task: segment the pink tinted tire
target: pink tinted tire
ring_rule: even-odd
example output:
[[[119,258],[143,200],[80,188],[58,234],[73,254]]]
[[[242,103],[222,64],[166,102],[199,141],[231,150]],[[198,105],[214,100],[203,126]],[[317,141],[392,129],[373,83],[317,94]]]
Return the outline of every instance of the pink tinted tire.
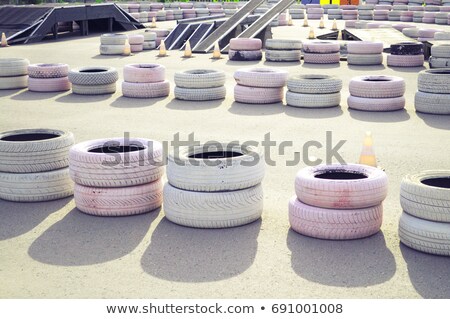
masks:
[[[264,104],[277,103],[283,101],[283,87],[273,88],[265,88],[249,87],[240,85],[236,85],[234,89],[234,98],[236,102],[244,103],[249,104]]]
[[[51,78],[34,78],[30,77],[28,80],[28,90],[35,92],[58,92],[67,91],[71,89],[71,84],[68,77]]]
[[[388,66],[399,67],[416,67],[423,66],[424,62],[424,55],[395,55],[389,54],[391,55],[387,55],[387,64]]]
[[[285,87],[288,76],[288,72],[284,70],[272,68],[247,68],[235,71],[234,76],[236,83],[242,86],[257,87],[268,87],[268,88]]]
[[[303,44],[303,51],[306,53],[336,53],[340,51],[340,44],[336,42],[328,41],[305,41]]]
[[[305,63],[320,64],[326,64],[339,63],[340,61],[340,53],[338,52],[336,53],[328,53],[324,54],[314,53],[304,53],[303,57]]]
[[[58,63],[56,64],[32,64],[28,66],[28,75],[33,78],[59,78],[68,76],[69,68],[67,64]]]
[[[150,83],[161,82],[165,80],[165,68],[163,65],[151,63],[144,64],[130,64],[125,66],[123,70],[124,77],[124,81],[128,82],[137,83]]]
[[[147,83],[142,83],[122,82],[122,92],[123,96],[133,98],[150,98],[165,97],[169,95],[170,91],[170,85],[169,81],[161,81],[163,82]]]
[[[347,100],[348,107],[352,109],[360,110],[365,111],[392,111],[404,109],[405,105],[405,99],[403,96],[394,98],[360,98],[362,97],[349,96]]]
[[[349,84],[349,88],[350,94],[357,97],[370,98],[386,98],[399,97],[404,95],[405,91],[405,82],[403,78],[398,77],[394,76],[374,75],[368,76],[360,76],[352,78]]]
[[[134,35],[130,35],[128,36],[128,40],[130,45],[138,45],[143,44],[144,40],[144,36],[140,34],[136,34]]]
[[[229,48],[232,50],[239,51],[245,51],[260,50],[262,47],[262,42],[260,39],[250,38],[234,38],[230,40],[230,44]]]

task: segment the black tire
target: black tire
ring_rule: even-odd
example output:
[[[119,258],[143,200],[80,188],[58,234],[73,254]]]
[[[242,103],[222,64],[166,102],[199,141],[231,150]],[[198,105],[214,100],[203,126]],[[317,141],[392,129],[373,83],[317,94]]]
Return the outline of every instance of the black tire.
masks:
[[[390,49],[392,55],[423,55],[424,53],[424,46],[422,43],[414,42],[402,42],[400,43],[391,45]]]

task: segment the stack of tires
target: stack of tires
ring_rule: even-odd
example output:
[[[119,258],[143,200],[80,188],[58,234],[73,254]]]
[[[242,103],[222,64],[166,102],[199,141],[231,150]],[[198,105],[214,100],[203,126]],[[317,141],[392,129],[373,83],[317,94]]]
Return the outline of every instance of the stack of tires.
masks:
[[[28,90],[35,92],[59,92],[66,91],[70,90],[71,86],[70,82],[68,78],[69,66],[66,64],[30,64],[28,67]]]
[[[139,4],[135,3],[129,3],[128,6],[128,12],[131,13],[139,13],[139,6],[140,8]]]
[[[382,56],[383,48],[383,42],[358,41],[350,41],[347,45],[347,61],[349,65],[379,65],[383,63],[383,54]]]
[[[124,82],[122,82],[122,92],[123,96],[133,98],[150,98],[165,97],[169,95],[170,91],[170,83],[165,78],[165,67],[158,64],[130,64],[125,66],[123,70],[124,78]]]
[[[450,32],[436,32],[434,35],[434,40],[450,40]]]
[[[307,18],[311,20],[319,20],[322,18],[324,13],[324,9],[319,6],[321,5],[307,4],[306,6]]]
[[[413,14],[415,14],[411,11],[401,11],[400,14],[400,21],[405,22],[413,22]]]
[[[279,62],[299,62],[301,59],[301,54],[302,42],[299,40],[292,40],[272,39],[268,39],[265,43],[265,57],[266,61]]]
[[[296,195],[289,200],[289,220],[292,229],[300,234],[321,239],[344,240],[368,237],[378,232],[382,224],[383,207],[382,202],[387,197],[388,181],[386,174],[380,169],[368,166],[356,164],[332,164],[305,168],[299,171],[295,180],[295,189]]]
[[[197,8],[198,7],[204,7],[202,8],[206,7],[206,4],[200,3],[193,3],[195,4],[189,3],[179,3],[179,8],[182,9],[191,9],[195,7]],[[197,6],[200,5],[202,6]]]
[[[168,158],[167,174],[168,182],[164,187],[164,210],[166,218],[172,222],[184,226],[200,228],[222,228],[240,226],[256,221],[260,218],[263,210],[263,193],[261,183],[264,177],[265,167],[263,153],[255,147],[236,144],[222,144],[218,142],[191,147],[183,147],[178,154],[170,154]],[[252,165],[247,164],[252,161]]]
[[[151,9],[150,3],[141,2],[139,5],[139,12],[149,12]]]
[[[17,89],[26,88],[28,85],[28,67],[30,63],[28,59],[18,58],[0,58],[0,90],[13,89]]]
[[[332,20],[336,19],[337,20],[341,20],[342,18],[342,9],[328,9],[328,20]]]
[[[305,63],[319,64],[323,64],[340,63],[340,45],[338,42],[326,41],[305,41],[303,44],[303,57]]]
[[[175,19],[174,17],[174,13],[173,10],[168,10],[164,11],[166,12],[166,21],[171,21]]]
[[[278,19],[278,26],[287,26],[288,24],[288,20],[287,13],[285,12],[283,12],[279,14]]]
[[[130,47],[131,52],[139,52],[143,51],[143,47],[145,39],[143,34],[134,34],[128,36]]]
[[[430,68],[450,68],[450,44],[436,44],[431,47],[431,57],[430,55],[429,62]]]
[[[183,18],[183,10],[179,9],[175,9],[173,10],[174,20],[182,20]]]
[[[341,98],[342,80],[332,76],[324,75],[314,75],[302,75],[291,77],[287,80],[286,104],[293,107],[310,108],[322,108],[335,107],[340,105]]]
[[[349,6],[343,6],[339,7],[342,9],[342,19],[345,20],[357,20],[358,18],[358,11],[355,6],[347,5]]]
[[[237,84],[234,89],[234,98],[236,102],[251,104],[264,104],[277,103],[283,100],[284,87],[288,77],[288,72],[286,71],[272,68],[247,68],[238,70],[233,74]]]
[[[206,17],[210,15],[210,10],[207,8],[197,8],[196,10],[195,8],[196,17]]]
[[[291,16],[292,19],[304,19],[305,15],[304,14],[304,9],[299,7],[295,7],[293,4],[289,10],[289,12]]]
[[[352,109],[367,111],[391,111],[400,110],[405,107],[405,100],[404,96],[405,90],[405,82],[403,78],[393,76],[373,75],[368,76],[360,76],[352,78],[349,84],[349,89],[350,95],[347,100],[348,107]]]
[[[358,12],[358,16],[360,20],[373,20],[373,11],[375,7],[376,6],[369,4],[365,4],[367,5],[361,5],[357,6]]]
[[[399,11],[395,11],[396,10],[392,11],[389,11],[388,14],[388,21],[400,21],[401,12]]]
[[[427,12],[426,7],[425,10],[426,12],[423,13],[422,23],[434,24],[435,22],[435,20],[436,12]]]
[[[143,35],[144,36],[143,49],[144,50],[151,50],[156,48],[156,40],[157,36],[155,32],[148,30],[146,30]]]
[[[122,55],[126,49],[126,43],[129,37],[125,34],[117,34],[109,33],[107,34],[102,34],[100,38],[100,54],[103,55]]]
[[[400,201],[403,212],[400,218],[399,225],[399,233],[400,241],[405,245],[411,248],[422,252],[439,255],[450,256],[450,216],[449,212],[450,202],[450,170],[430,170],[408,175],[402,180],[400,191]]]
[[[446,25],[448,24],[449,16],[449,12],[437,12],[435,15],[435,24],[442,25]]]
[[[70,149],[69,160],[69,166],[70,176],[75,183],[74,193],[75,205],[81,211],[87,214],[101,216],[124,216],[140,214],[152,211],[160,207],[162,203],[162,183],[161,178],[164,171],[162,157],[162,144],[156,141],[140,138],[125,139],[120,137],[111,139],[101,139],[88,141],[77,144]]]
[[[139,16],[138,21],[141,23],[147,23],[149,21],[149,17],[148,12],[139,12]]]
[[[229,46],[229,50],[228,54],[229,60],[236,61],[258,61],[262,59],[262,42],[260,39],[252,38],[234,38],[230,40]]]
[[[326,4],[321,7],[324,9],[324,10],[325,15],[326,14],[330,14],[329,13],[330,8],[331,10],[335,9],[339,9],[339,5],[335,4]]]
[[[166,12],[165,10],[161,10],[156,12],[156,21],[166,21]]]
[[[163,10],[164,6],[164,4],[162,3],[151,3],[150,6],[150,10],[156,12]]]
[[[152,32],[156,33],[156,41],[155,39],[156,47],[160,46],[161,40],[163,40],[167,37],[170,32],[169,30],[165,29],[153,29]]]
[[[388,20],[388,16],[389,10],[379,9],[378,9],[375,7],[373,20],[380,21],[384,21]]]
[[[188,19],[197,17],[196,16],[196,9],[183,9],[183,19]]]
[[[427,41],[433,41],[434,39],[434,35],[437,33],[443,31],[440,29],[419,29],[418,34],[418,41],[424,42]]]
[[[83,95],[92,95],[111,94],[115,93],[116,89],[116,83],[118,79],[118,73],[116,69],[112,67],[82,67],[82,68],[70,70],[68,76],[69,80],[72,84],[72,92],[76,94]]]
[[[387,57],[387,65],[393,67],[416,67],[423,66],[424,60],[424,45],[419,42],[401,42],[401,43],[390,45],[390,53]]]
[[[4,200],[22,202],[37,202],[53,200],[71,196],[73,192],[73,184],[70,179],[68,165],[69,149],[74,143],[73,133],[50,129],[23,129],[0,133],[0,198]]]
[[[422,20],[424,16],[424,14],[423,10],[417,10],[413,9],[416,11],[413,11],[413,22],[420,23],[422,23]]]
[[[425,70],[420,72],[418,76],[418,91],[415,95],[415,108],[418,112],[434,114],[450,115],[450,68],[443,68],[441,69]]]
[[[195,70],[182,71],[176,72],[174,77],[175,85],[174,94],[176,99],[191,101],[206,101],[217,100],[225,98],[226,94],[225,82],[226,78],[225,72],[217,70],[201,69],[193,69]]]

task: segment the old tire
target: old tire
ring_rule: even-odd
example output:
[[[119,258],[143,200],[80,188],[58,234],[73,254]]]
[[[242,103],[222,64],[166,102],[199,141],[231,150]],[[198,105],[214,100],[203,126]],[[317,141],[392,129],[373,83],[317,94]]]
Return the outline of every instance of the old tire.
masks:
[[[418,75],[418,90],[423,92],[445,94],[450,94],[450,67],[445,69],[439,69],[427,70],[421,71]]]
[[[131,98],[150,98],[165,97],[170,94],[170,83],[167,81],[161,81],[163,82],[147,83],[140,83],[122,82],[122,92],[123,96]]]
[[[71,89],[71,85],[68,77],[50,78],[35,78],[29,77],[28,82],[28,90],[35,92],[58,92],[67,91]]]
[[[323,108],[334,107],[339,106],[341,98],[341,93],[319,94],[309,94],[295,93],[287,90],[286,95],[286,104],[290,106],[306,108]]]
[[[126,47],[127,46],[122,44],[120,45],[101,45],[100,48],[100,54],[103,55],[120,55],[124,54]]]
[[[383,51],[383,44],[382,42],[360,41],[349,41],[347,45],[347,52],[350,54],[381,54]]]
[[[325,75],[308,74],[306,75],[299,75],[291,77],[287,80],[287,86],[289,91],[297,93],[310,94],[325,94],[336,93],[342,90],[342,80],[333,76]]]
[[[381,54],[348,54],[347,57],[347,61],[349,65],[379,65],[383,63],[383,55]]]
[[[28,74],[28,67],[29,63],[30,63],[28,59],[18,58],[1,58],[0,61],[0,77],[14,77],[26,75]]]
[[[450,58],[438,58],[431,56],[430,55],[429,62],[429,67],[433,69],[434,68],[450,68]]]
[[[116,92],[116,83],[110,83],[112,84],[96,85],[82,85],[72,84],[72,93],[80,95],[95,95],[112,94]]]
[[[116,69],[112,67],[82,67],[82,68],[71,70],[68,75],[69,79],[72,84],[88,86],[89,85],[104,85],[114,83],[118,80],[118,73]]]
[[[267,88],[251,87],[239,85],[234,86],[234,98],[236,102],[244,103],[249,104],[264,104],[277,103],[283,101],[283,87]]]
[[[262,47],[262,42],[260,39],[252,38],[234,38],[230,40],[229,45],[230,50],[241,51],[247,51],[260,50]]]
[[[266,50],[265,53],[265,57],[266,61],[279,62],[297,62],[301,60],[301,50]]]
[[[226,78],[225,72],[224,71],[208,69],[193,69],[195,70],[180,71],[176,72],[174,77],[175,85],[180,88],[202,89],[205,88],[212,88],[224,86]]]
[[[121,34],[107,33],[109,34],[105,34],[101,35],[100,40],[101,44],[104,45],[124,45],[128,37],[126,34]]]
[[[423,66],[424,60],[424,55],[393,55],[391,54],[387,56],[387,64],[388,66],[401,67],[416,67]]]
[[[340,54],[339,52],[335,53],[326,53],[322,54],[316,53],[307,53],[305,52],[303,56],[304,60],[305,63],[320,64],[326,64],[339,63],[340,61]]]
[[[125,82],[138,83],[150,83],[161,82],[165,80],[165,68],[163,65],[151,63],[144,64],[133,64],[125,65],[123,72]]]
[[[352,96],[350,95],[347,100],[348,107],[352,109],[360,110],[365,111],[372,111],[376,112],[383,111],[394,111],[404,109],[405,105],[405,100],[404,96],[392,98],[365,98]]]
[[[349,90],[350,94],[357,97],[374,98],[384,98],[399,97],[404,95],[405,91],[405,82],[403,78],[393,76],[375,75],[371,75],[367,76],[360,76],[352,78],[349,84]]]
[[[229,60],[236,61],[258,61],[262,59],[262,51],[260,50],[253,50],[249,51],[239,50],[234,50],[230,49],[228,53]]]
[[[301,50],[302,46],[302,42],[300,40],[296,40],[276,39],[267,39],[265,43],[265,46],[266,50]]]
[[[449,115],[450,113],[450,94],[429,93],[425,92],[418,91],[415,95],[415,107],[416,111],[424,113],[432,114]]]
[[[319,53],[323,54],[332,53],[338,53],[340,50],[340,44],[336,42],[326,41],[305,41],[303,44],[303,52],[308,53]]]
[[[32,64],[28,66],[28,74],[30,78],[60,78],[68,76],[69,68],[68,64],[57,63],[55,64]]]
[[[255,87],[263,87],[270,88],[285,87],[288,76],[288,72],[284,70],[272,68],[261,68],[250,68],[238,69],[234,74],[234,78],[237,84],[242,86]]]
[[[26,88],[28,85],[28,75],[22,75],[20,76],[19,76],[0,77],[0,90],[19,89]]]

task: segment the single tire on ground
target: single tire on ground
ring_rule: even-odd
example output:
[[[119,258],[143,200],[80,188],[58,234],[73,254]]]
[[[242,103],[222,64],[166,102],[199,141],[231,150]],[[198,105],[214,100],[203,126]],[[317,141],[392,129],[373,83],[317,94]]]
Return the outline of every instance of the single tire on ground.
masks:
[[[67,91],[71,89],[71,84],[68,77],[51,78],[35,78],[29,77],[28,82],[28,90],[35,92],[58,92]]]
[[[0,90],[19,89],[26,88],[28,85],[28,75],[23,75],[19,76],[16,76],[0,77]]]
[[[305,52],[303,56],[304,60],[305,63],[320,64],[326,64],[339,63],[340,61],[340,54],[339,52],[335,53],[326,53],[322,54],[318,53],[307,53]]]
[[[110,83],[112,84],[96,85],[82,85],[72,84],[72,93],[80,95],[95,95],[112,94],[116,92],[116,83]]]
[[[380,54],[350,54],[350,52],[347,56],[347,61],[349,65],[379,65],[383,63],[383,56],[380,52]]]
[[[126,45],[103,45],[103,43],[100,47],[100,54],[103,55],[120,55],[124,54],[126,47]]]
[[[174,90],[174,94],[176,99],[191,101],[207,101],[223,99],[226,97],[226,90],[225,86],[205,88],[193,89],[195,88],[183,88],[175,86]]]

